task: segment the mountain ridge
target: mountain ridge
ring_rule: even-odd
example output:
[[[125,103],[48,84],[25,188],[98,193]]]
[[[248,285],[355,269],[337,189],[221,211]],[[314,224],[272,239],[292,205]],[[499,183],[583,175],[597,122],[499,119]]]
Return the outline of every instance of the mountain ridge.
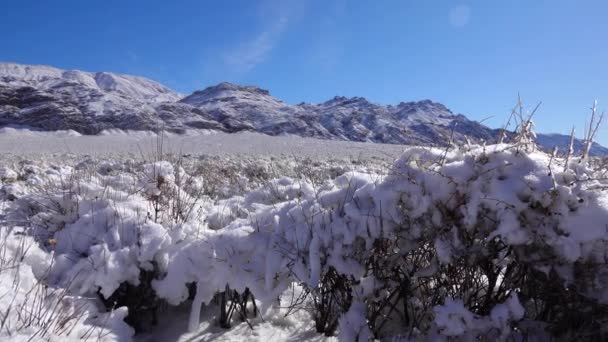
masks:
[[[451,110],[444,105],[428,99],[417,101],[401,102],[395,105],[381,105],[359,96],[352,97],[338,96],[317,104],[303,103],[292,105],[272,96],[268,90],[255,86],[223,82],[186,95],[180,94],[161,84],[143,77],[104,72],[88,72],[76,70],[65,70],[43,65],[26,65],[14,63],[0,63],[0,127],[13,126],[27,126],[45,130],[72,130],[86,134],[96,134],[107,129],[140,130],[155,130],[164,129],[178,133],[191,129],[213,129],[227,132],[255,131],[271,135],[289,134],[319,138],[400,144],[445,146],[449,141],[462,142],[467,139],[473,142],[491,141],[497,138],[499,130],[490,128]],[[538,143],[549,150],[556,144],[562,152],[567,144],[567,136],[539,134]],[[593,150],[595,154],[608,154],[608,149],[596,144]]]

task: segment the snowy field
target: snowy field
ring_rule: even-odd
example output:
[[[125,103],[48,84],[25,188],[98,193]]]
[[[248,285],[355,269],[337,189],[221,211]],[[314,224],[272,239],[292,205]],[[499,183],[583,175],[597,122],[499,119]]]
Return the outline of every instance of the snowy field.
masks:
[[[77,167],[98,168],[95,172],[115,172],[114,168],[123,169],[126,164],[155,158],[162,143],[162,151],[175,157],[185,155],[183,162],[191,169],[202,166],[212,169],[206,172],[206,180],[213,179],[213,186],[207,188],[205,201],[212,202],[212,198],[228,198],[246,193],[274,177],[288,176],[297,177],[308,172],[313,177],[331,178],[353,169],[386,171],[392,161],[403,152],[405,146],[334,141],[288,136],[277,137],[245,132],[233,134],[211,131],[200,131],[182,135],[166,133],[161,136],[151,132],[128,132],[116,130],[93,136],[83,136],[73,131],[47,132],[36,132],[24,129],[0,129],[0,225],[5,229],[14,224],[11,202],[37,190],[38,186],[65,172],[72,173]],[[288,310],[271,307],[262,318],[249,320],[255,327],[254,331],[244,322],[229,330],[223,329],[214,324],[216,310],[203,310],[200,327],[188,332],[190,304],[168,308],[159,315],[170,318],[136,336],[135,341],[232,341],[245,339],[252,341],[284,341],[288,340],[321,341],[336,339],[316,333],[310,315],[305,310],[287,315]],[[105,335],[101,340],[125,340],[132,332],[119,321],[123,318],[119,313],[115,333],[76,322],[71,336],[83,336],[88,340],[96,340]],[[29,309],[25,294],[36,288],[38,282],[27,266],[22,266],[26,275],[18,276],[28,281],[15,286],[24,288],[23,309]],[[25,332],[15,334],[12,338],[25,340],[41,330],[25,328]],[[12,286],[0,286],[0,298],[14,290]],[[16,181],[13,172],[25,173],[26,180]],[[13,274],[4,274],[6,283],[14,283]],[[69,300],[89,304],[88,300],[77,298]],[[96,315],[98,304],[87,309]],[[49,334],[40,338],[64,336]],[[22,252],[18,248],[13,252],[18,255]],[[71,306],[71,315],[77,311]],[[8,243],[2,246],[9,251]]]
[[[587,160],[577,156],[559,158],[533,149],[531,145],[470,146],[448,149],[339,142],[243,133],[232,135],[210,132],[185,136],[111,133],[87,138],[73,133],[36,133],[4,129],[0,136],[0,341],[87,341],[348,341],[549,340],[553,338],[584,340],[605,336],[608,319],[608,168],[598,160]]]
[[[355,158],[379,158],[393,160],[405,150],[403,145],[380,144],[325,140],[292,136],[270,136],[262,134],[246,132],[231,134],[213,131],[193,131],[186,135],[167,134],[163,135],[164,150],[176,153],[199,155],[243,155],[254,156],[259,155],[309,157],[342,157],[351,159]],[[93,136],[83,136],[74,131],[52,132],[36,132],[5,128],[0,130],[0,154],[26,155],[71,154],[108,155],[135,154],[156,152],[159,136],[151,132],[120,131],[116,130]]]

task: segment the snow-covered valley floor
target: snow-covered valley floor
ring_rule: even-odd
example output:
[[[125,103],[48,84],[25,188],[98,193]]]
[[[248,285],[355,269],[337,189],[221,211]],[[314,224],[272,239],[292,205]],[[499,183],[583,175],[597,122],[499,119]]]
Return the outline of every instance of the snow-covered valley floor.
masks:
[[[338,142],[242,133],[233,135],[211,132],[186,136],[112,133],[93,137],[68,133],[36,133],[6,129],[0,132],[0,340],[29,341],[87,340],[92,341],[314,341],[507,340],[592,339],[605,336],[608,319],[608,170],[600,161],[556,157],[519,145],[472,146],[446,149]]]
[[[403,152],[405,146],[399,145],[366,143],[305,138],[294,136],[270,136],[258,133],[244,132],[231,134],[221,132],[200,130],[181,135],[166,133],[162,136],[165,151],[197,155],[254,155],[312,157],[378,158],[393,160]],[[109,155],[133,154],[139,155],[142,150],[146,153],[156,152],[159,135],[144,131],[111,131],[98,135],[81,135],[72,131],[48,132],[35,132],[27,130],[5,128],[0,130],[0,154],[29,155],[41,155],[70,153],[74,154]]]

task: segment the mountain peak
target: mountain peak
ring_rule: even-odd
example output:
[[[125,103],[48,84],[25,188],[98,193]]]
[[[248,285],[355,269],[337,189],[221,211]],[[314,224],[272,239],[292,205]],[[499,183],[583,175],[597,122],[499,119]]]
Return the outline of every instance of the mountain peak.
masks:
[[[447,112],[452,113],[451,110],[441,103],[433,101],[429,99],[424,99],[424,100],[404,102],[400,102],[396,107],[402,110],[427,110],[434,109],[439,111],[443,111]]]
[[[7,62],[0,62],[0,82],[8,82],[17,81],[22,82],[35,81],[47,78],[61,77],[62,70],[50,66],[38,65],[29,65]]]
[[[221,91],[235,91],[246,92],[263,95],[270,95],[269,91],[265,89],[260,88],[256,86],[242,85],[238,85],[233,83],[227,82],[221,82],[219,84],[205,88],[205,89],[194,92],[197,93],[209,93]]]
[[[238,85],[228,82],[223,82],[216,85],[205,88],[205,89],[196,91],[190,95],[182,99],[181,102],[196,106],[200,106],[211,101],[216,101],[222,99],[227,99],[231,98],[236,99],[271,98],[269,91],[255,86],[248,86]]]
[[[88,72],[77,70],[65,70],[43,65],[28,65],[13,63],[0,63],[0,82],[12,86],[30,86],[39,90],[50,91],[57,88],[68,88],[73,91],[75,96],[87,94],[101,94],[105,96],[123,97],[143,103],[173,102],[179,100],[182,96],[160,84],[144,77],[125,75],[107,72]],[[96,108],[104,107],[102,104]]]
[[[331,99],[321,104],[327,106],[343,105],[354,104],[354,103],[359,104],[369,104],[370,102],[364,97],[355,96],[355,97],[336,96]]]

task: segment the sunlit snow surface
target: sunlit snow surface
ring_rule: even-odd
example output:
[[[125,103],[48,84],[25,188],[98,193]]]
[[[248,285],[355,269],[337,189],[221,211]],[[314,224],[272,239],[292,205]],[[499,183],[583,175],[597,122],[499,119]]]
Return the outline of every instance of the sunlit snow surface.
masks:
[[[162,143],[164,151],[196,155],[215,155],[219,156],[232,155],[283,155],[287,156],[365,158],[371,157],[391,160],[397,158],[403,151],[405,147],[401,145],[381,144],[326,140],[293,136],[270,136],[262,134],[246,132],[229,134],[221,132],[196,130],[180,135],[167,133],[158,135],[152,132],[138,131],[105,131],[98,135],[81,135],[73,131],[41,132],[20,129],[4,128],[0,130],[0,153],[19,155],[43,155],[67,153],[97,155],[112,155],[149,153],[157,151],[158,144]]]

